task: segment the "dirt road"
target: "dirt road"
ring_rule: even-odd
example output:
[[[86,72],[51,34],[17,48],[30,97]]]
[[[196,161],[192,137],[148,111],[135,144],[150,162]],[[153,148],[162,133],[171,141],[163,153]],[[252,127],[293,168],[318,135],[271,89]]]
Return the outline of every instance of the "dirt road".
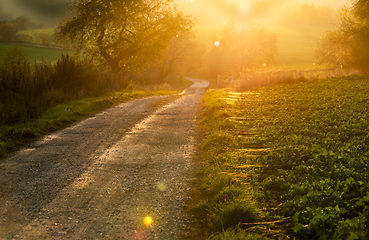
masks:
[[[209,82],[192,79],[196,83],[178,96],[149,97],[124,103],[76,124],[68,128],[45,137],[0,162],[0,239],[186,239],[186,227],[189,223],[189,217],[185,210],[190,194],[196,168],[196,150],[198,143],[197,120],[200,109],[201,96],[206,90]]]

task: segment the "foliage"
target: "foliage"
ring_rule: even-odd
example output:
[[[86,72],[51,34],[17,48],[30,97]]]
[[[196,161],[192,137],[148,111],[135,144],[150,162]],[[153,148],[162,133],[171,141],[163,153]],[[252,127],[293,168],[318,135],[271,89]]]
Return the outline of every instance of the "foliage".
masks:
[[[243,148],[243,143],[235,135],[232,130],[238,127],[236,123],[230,124],[230,119],[234,117],[234,111],[229,111],[229,106],[224,99],[228,94],[224,92],[220,91],[209,90],[204,97],[203,123],[205,132],[205,138],[201,146],[204,159],[200,172],[203,174],[202,186],[204,198],[195,205],[192,209],[194,212],[206,217],[207,226],[211,235],[210,239],[268,239],[267,237],[263,238],[264,229],[255,227],[253,233],[245,231],[252,229],[247,224],[251,226],[258,225],[257,221],[268,219],[260,209],[260,205],[256,203],[256,192],[250,184],[250,178],[248,178],[243,170],[237,170],[240,164],[244,164],[249,159],[241,155],[238,149]]]
[[[10,21],[11,20],[6,20],[0,21],[0,41],[3,42],[13,42],[17,40],[17,36],[16,34],[19,30],[23,30],[26,29],[28,24],[30,20],[23,16],[22,16]]]
[[[115,71],[123,70],[129,72],[138,72],[141,68],[155,59],[167,46],[172,38],[177,35],[185,32],[191,28],[193,24],[192,20],[188,16],[184,16],[176,7],[171,0],[157,0],[155,1],[145,0],[78,0],[72,4],[73,16],[68,20],[60,25],[58,33],[59,38],[68,38],[75,40],[79,43],[79,53],[84,55],[90,59],[96,64],[102,67],[108,67]]]
[[[139,77],[142,78],[157,82],[168,81],[178,81],[178,78],[180,78],[186,74],[188,75],[191,71],[197,71],[203,65],[202,61],[206,50],[201,43],[199,39],[196,38],[194,32],[187,32],[187,33],[176,35],[178,36],[173,37],[168,46],[158,57],[156,62],[151,63],[148,67],[143,70]]]
[[[40,42],[43,43],[41,44],[45,46],[47,45],[49,36],[48,36],[47,32],[43,29],[41,32],[40,37]]]
[[[369,70],[369,22],[365,13],[369,11],[367,1],[356,1],[351,8],[345,7],[340,14],[340,22],[336,29],[327,33],[321,40],[317,49],[316,54],[319,61],[323,63],[328,63],[334,66],[344,68],[354,68],[366,71]]]
[[[259,160],[264,165],[272,164],[277,166],[279,170],[268,176],[263,182],[266,196],[273,199],[283,206],[285,216],[293,216],[295,236],[302,239],[366,239],[368,222],[368,199],[369,190],[367,168],[367,133],[362,131],[369,127],[367,111],[369,99],[366,93],[369,89],[367,78],[354,77],[349,78],[320,80],[292,85],[283,85],[258,90],[259,95],[245,102],[244,108],[252,104],[253,109],[248,109],[245,114],[257,118],[262,117],[267,119],[261,123],[259,141],[265,145],[279,149],[266,154]]]
[[[29,42],[33,42],[35,37],[33,33],[29,33],[28,36],[28,38]]]
[[[320,41],[318,46],[316,50],[316,56],[320,64],[321,63],[327,63],[335,67],[343,69],[348,67],[353,66],[353,61],[348,51],[352,43],[348,37],[342,32],[338,31],[327,31]]]
[[[204,193],[206,197],[197,207],[207,213],[209,223],[216,223],[215,216],[224,218],[222,210],[229,204],[239,201],[248,206],[252,204],[265,210],[256,210],[259,223],[241,224],[237,229],[242,229],[242,233],[231,228],[220,234],[214,234],[214,239],[220,239],[225,235],[238,240],[237,235],[256,231],[264,236],[283,239],[368,239],[369,185],[368,163],[369,143],[368,131],[369,85],[368,76],[355,76],[314,80],[292,84],[280,84],[243,93],[231,93],[220,91],[208,91],[204,99],[205,103],[204,120],[205,131],[204,152],[205,162],[201,165],[204,176]],[[214,138],[217,133],[221,136],[233,136],[232,140],[222,137]],[[213,150],[211,139],[215,139]],[[234,124],[223,124],[228,121]]]
[[[13,23],[8,21],[4,21],[0,23],[0,41],[3,42],[12,42],[16,40],[16,34],[18,30],[17,26]]]
[[[267,240],[270,239],[259,235],[253,234],[251,234],[245,231],[239,231],[230,230],[226,231],[221,233],[222,234],[215,235],[210,238],[212,240]]]
[[[31,65],[22,49],[18,47],[13,47],[7,53],[4,63],[0,68],[0,123],[14,123],[38,117],[42,111],[58,103],[77,98],[102,94],[117,88],[125,87],[128,84],[118,75],[104,74],[97,70],[92,66],[84,62],[77,62],[69,56],[64,56],[54,65],[43,63],[38,63]]]
[[[244,27],[228,26],[222,28],[216,37],[214,42],[219,42],[219,46],[214,45],[210,51],[208,59],[208,64],[209,72],[213,75],[230,75],[234,74],[237,75],[245,69],[264,67],[264,64],[271,65],[274,63],[274,59],[277,52],[277,40],[276,36],[265,29],[265,28],[257,26],[249,27]]]
[[[357,0],[353,7],[355,14],[357,17],[363,20],[369,20],[369,1],[367,0]]]

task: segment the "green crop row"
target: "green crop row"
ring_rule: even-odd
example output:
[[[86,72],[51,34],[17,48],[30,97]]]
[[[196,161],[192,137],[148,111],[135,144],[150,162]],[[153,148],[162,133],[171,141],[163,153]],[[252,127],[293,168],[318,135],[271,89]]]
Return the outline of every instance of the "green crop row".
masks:
[[[203,166],[205,191],[211,178],[218,173],[231,178],[227,180],[238,188],[242,187],[243,191],[236,197],[239,201],[249,205],[251,199],[257,217],[246,223],[242,220],[228,229],[211,229],[215,235],[214,239],[241,239],[236,237],[252,232],[264,237],[284,239],[367,239],[369,226],[369,108],[369,78],[361,76],[349,76],[351,77],[326,79],[293,84],[284,84],[263,88],[240,94],[217,91],[210,91],[205,99],[205,141],[203,149],[205,160]],[[211,196],[206,195],[207,210],[210,214],[212,209],[218,209],[210,202]],[[235,186],[228,185],[212,195],[216,195]],[[227,234],[235,237],[224,238]]]
[[[352,76],[347,78],[337,79],[329,79],[302,84],[278,86],[261,90],[260,94],[261,102],[254,104],[252,113],[269,119],[261,124],[259,141],[278,150],[265,155],[261,160],[265,164],[272,164],[276,166],[276,173],[265,179],[262,184],[267,195],[278,196],[278,200],[282,203],[284,214],[293,217],[294,225],[293,230],[297,237],[303,239],[364,239],[368,238],[369,214],[369,133],[369,82],[367,77]],[[251,105],[244,103],[245,108]]]

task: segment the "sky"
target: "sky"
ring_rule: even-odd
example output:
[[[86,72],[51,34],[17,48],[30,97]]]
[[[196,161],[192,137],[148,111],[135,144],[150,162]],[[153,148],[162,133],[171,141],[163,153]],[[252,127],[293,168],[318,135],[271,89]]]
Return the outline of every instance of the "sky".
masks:
[[[262,18],[271,20],[280,17],[280,16],[285,8],[292,7],[303,3],[312,4],[316,6],[328,6],[335,9],[340,9],[345,5],[351,5],[351,0],[175,0],[180,6],[185,13],[193,16],[201,23],[205,22],[209,23],[217,20],[221,22],[227,21],[229,16],[242,15],[253,20],[263,20],[257,18]],[[225,2],[230,2],[235,3],[231,6]]]
[[[224,2],[229,1],[234,1],[239,2],[239,10],[246,12],[252,2],[261,2],[262,10],[267,11],[268,8],[272,9],[276,6],[280,6],[288,4],[305,3],[312,3],[319,6],[324,5],[336,8],[342,8],[346,4],[350,4],[351,0],[191,0],[176,0],[183,8],[182,10],[186,13],[191,15],[201,20],[206,13],[213,13],[215,20],[217,15],[224,15],[225,11],[232,11]],[[12,12],[14,17],[21,15],[25,15],[37,20],[42,20],[46,19],[52,21],[59,21],[66,17],[67,6],[68,0],[0,0],[0,10],[3,9]]]
[[[62,19],[66,16],[67,6],[69,0],[9,0],[0,0],[0,8],[8,12],[12,13],[13,17],[17,17],[21,15],[25,15],[33,19],[37,20],[41,20],[58,21]]]

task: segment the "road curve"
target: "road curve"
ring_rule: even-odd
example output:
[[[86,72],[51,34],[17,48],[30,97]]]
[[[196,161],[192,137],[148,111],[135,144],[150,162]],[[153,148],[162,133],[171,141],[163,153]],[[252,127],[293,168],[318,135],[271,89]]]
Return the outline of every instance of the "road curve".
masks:
[[[180,95],[198,94],[204,94],[209,86],[209,82],[205,80],[193,78],[186,77],[187,80],[194,82],[194,84],[188,88],[183,91]]]
[[[144,98],[123,103],[63,130],[47,136],[8,157],[0,162],[0,239],[179,239],[188,239],[187,231],[190,217],[185,211],[196,169],[196,150],[198,143],[197,119],[200,111],[201,96],[206,90],[208,83],[202,80],[191,79],[195,84],[177,96],[165,96]],[[163,105],[165,98],[169,103]]]

